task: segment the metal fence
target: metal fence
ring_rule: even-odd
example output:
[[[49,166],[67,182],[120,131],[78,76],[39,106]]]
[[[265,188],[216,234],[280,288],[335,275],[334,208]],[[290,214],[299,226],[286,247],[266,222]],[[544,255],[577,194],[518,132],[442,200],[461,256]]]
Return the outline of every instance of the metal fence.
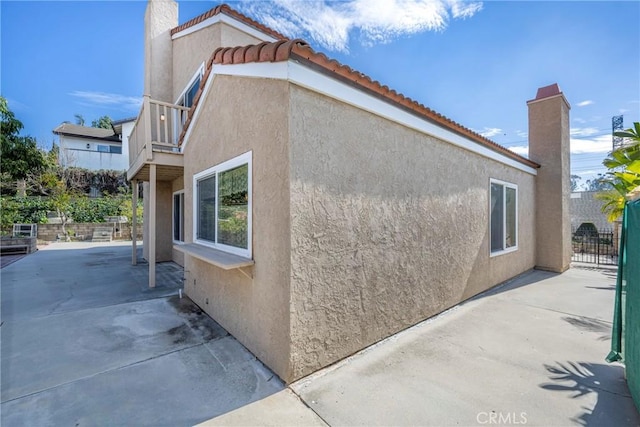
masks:
[[[598,231],[591,229],[585,229],[581,227],[572,231],[572,261],[577,262],[589,263],[599,265],[618,265],[619,236],[615,230],[602,230]]]

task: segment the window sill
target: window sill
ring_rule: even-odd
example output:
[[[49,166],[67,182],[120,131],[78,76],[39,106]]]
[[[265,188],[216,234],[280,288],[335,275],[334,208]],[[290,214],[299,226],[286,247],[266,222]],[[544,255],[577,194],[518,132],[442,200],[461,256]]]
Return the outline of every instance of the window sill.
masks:
[[[507,254],[515,252],[519,249],[518,248],[517,246],[506,249],[494,252],[491,252],[490,254],[490,258],[491,258]]]
[[[184,253],[216,266],[225,270],[240,269],[251,266],[255,264],[254,260],[226,252],[216,249],[193,243],[186,243],[184,244],[174,244],[173,248]]]

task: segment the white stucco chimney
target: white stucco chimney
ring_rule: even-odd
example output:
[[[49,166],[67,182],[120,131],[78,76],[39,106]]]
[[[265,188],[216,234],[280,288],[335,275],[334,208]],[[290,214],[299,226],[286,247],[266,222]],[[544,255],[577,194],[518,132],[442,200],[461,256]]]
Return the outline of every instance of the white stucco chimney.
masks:
[[[536,268],[557,272],[562,272],[569,268],[571,260],[570,178],[570,128],[569,115],[570,105],[556,83],[538,89],[536,98],[527,102],[529,113],[529,158],[541,165],[536,178]]]
[[[145,15],[145,66],[144,93],[154,99],[167,102],[173,102],[172,95],[172,72],[173,66],[172,59],[172,43],[170,30],[178,25],[178,4],[173,0],[148,0]]]

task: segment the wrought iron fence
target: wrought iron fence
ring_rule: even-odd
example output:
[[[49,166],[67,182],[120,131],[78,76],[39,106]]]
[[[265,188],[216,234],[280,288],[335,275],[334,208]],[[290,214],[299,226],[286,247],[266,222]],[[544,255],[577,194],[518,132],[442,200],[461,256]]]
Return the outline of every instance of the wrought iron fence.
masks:
[[[572,230],[572,261],[577,262],[590,263],[600,265],[618,265],[619,236],[615,230],[604,230],[586,229],[582,227]]]

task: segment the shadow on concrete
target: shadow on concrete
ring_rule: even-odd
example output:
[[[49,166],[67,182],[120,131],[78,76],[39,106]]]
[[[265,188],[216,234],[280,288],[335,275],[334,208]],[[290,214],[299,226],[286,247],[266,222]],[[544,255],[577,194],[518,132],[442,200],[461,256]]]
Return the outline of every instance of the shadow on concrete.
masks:
[[[626,383],[622,367],[618,365],[568,361],[563,363],[557,361],[555,365],[544,365],[549,375],[551,382],[540,384],[539,387],[545,390],[568,394],[569,398],[576,399],[591,394],[595,394],[597,400],[593,407],[582,407],[583,411],[575,416],[571,421],[584,426],[635,426],[640,425],[640,416],[635,407]]]
[[[600,341],[607,341],[611,339],[612,324],[611,323],[587,317],[581,316],[566,316],[561,319],[577,328],[584,331],[598,333],[603,334],[597,339]]]
[[[554,277],[560,274],[547,271],[532,269],[517,276],[490,289],[467,300],[468,301],[478,300],[487,297],[492,296],[534,284]]]
[[[124,244],[60,244],[37,252],[2,270],[1,398],[0,425],[132,425],[169,426],[193,425],[265,398],[284,389],[284,384],[249,351],[187,297],[179,298],[178,291],[182,286],[183,268],[172,262],[157,264],[156,288],[148,289],[148,264],[131,265],[131,246]]]
[[[183,268],[173,262],[159,263],[156,270],[157,284],[155,288],[148,288],[148,264],[141,259],[141,250],[138,251],[139,265],[131,265],[131,247],[126,245],[87,246],[83,248],[62,243],[53,248],[46,248],[2,269],[2,320],[6,321],[43,316],[84,309],[175,295],[183,285]]]
[[[614,285],[601,287],[593,286],[586,286],[586,288],[591,289],[602,290],[606,290],[615,291],[616,289],[615,283]]]
[[[582,270],[591,271],[596,271],[601,273],[607,277],[615,280],[617,276],[617,266],[601,266],[585,264],[580,264],[572,263],[571,268]]]

